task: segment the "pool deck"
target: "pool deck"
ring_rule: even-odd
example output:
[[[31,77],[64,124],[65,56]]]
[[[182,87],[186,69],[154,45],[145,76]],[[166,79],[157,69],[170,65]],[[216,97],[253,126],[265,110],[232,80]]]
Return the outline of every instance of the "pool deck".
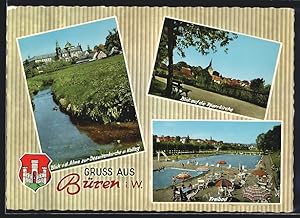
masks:
[[[271,169],[272,163],[270,155],[263,155],[261,159],[257,164],[256,168],[260,168],[264,169],[267,173],[273,177],[272,181],[273,185],[271,193],[272,194],[271,203],[279,203],[279,198],[273,197],[275,196],[274,185],[279,184],[279,180],[277,177],[275,172]],[[161,161],[153,160],[153,170],[158,170],[164,168],[171,168],[190,169],[195,170],[198,166],[191,164],[184,164],[184,167],[181,163],[169,161]],[[153,190],[153,202],[172,202],[173,196],[173,190],[171,186],[165,189]],[[228,166],[223,166],[218,167],[214,166],[209,166],[209,172],[214,172],[223,171],[221,178],[229,179],[233,179],[239,172],[238,168],[233,167],[229,169]],[[217,196],[218,192],[217,187],[213,186],[200,191],[196,196],[197,202],[207,202],[210,195],[211,196]],[[203,178],[205,181],[207,173],[206,173],[190,179],[186,181],[177,183],[176,186],[178,187],[184,184],[186,187],[190,184],[194,185],[198,183],[198,178]],[[250,173],[254,170],[252,169],[244,171],[248,174],[247,177],[245,186],[256,185],[256,177]],[[242,192],[243,188],[239,188],[241,189],[237,189],[233,192],[233,196],[241,202],[248,202],[250,201],[242,197],[243,196]]]

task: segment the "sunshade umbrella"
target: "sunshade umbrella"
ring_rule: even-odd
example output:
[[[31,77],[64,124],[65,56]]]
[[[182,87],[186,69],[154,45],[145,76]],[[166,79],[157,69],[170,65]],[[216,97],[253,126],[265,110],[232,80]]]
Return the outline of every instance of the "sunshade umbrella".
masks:
[[[221,160],[217,162],[219,164],[224,165],[222,164],[226,164],[228,163],[224,160]]]
[[[228,187],[232,186],[232,182],[227,179],[220,179],[216,181],[215,186],[220,187]]]
[[[177,175],[176,178],[178,179],[182,179],[183,180],[187,179],[191,177],[192,176],[187,173],[181,173]]]
[[[266,199],[271,197],[271,193],[270,191],[257,186],[248,186],[243,189],[243,197],[252,201],[262,200],[266,200]]]
[[[265,175],[267,175],[267,173],[263,170],[259,168],[259,169],[254,170],[252,173],[253,175],[257,175],[261,177]]]
[[[198,172],[199,171],[203,171],[205,172],[209,171],[209,167],[207,166],[201,166],[197,167]]]
[[[221,165],[221,172],[222,170],[222,165],[228,164],[227,163],[225,160],[221,160],[216,163],[220,165]]]

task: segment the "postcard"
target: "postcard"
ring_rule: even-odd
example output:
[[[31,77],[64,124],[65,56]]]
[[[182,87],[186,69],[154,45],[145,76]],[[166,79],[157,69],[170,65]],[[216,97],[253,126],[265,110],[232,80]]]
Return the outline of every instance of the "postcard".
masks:
[[[124,213],[199,213],[251,212],[268,213],[293,212],[294,188],[294,143],[294,10],[290,8],[188,7],[121,7],[17,6],[7,8],[6,96],[5,163],[5,210],[7,214],[50,213],[87,214]]]
[[[207,108],[241,115],[261,119],[265,118],[269,97],[271,93],[272,83],[276,70],[281,46],[279,42],[264,39],[234,32],[197,24],[172,18],[166,17],[163,24],[155,62],[149,90],[149,94]]]
[[[116,20],[113,17],[96,21],[24,37],[17,39],[27,83],[42,152],[48,155],[52,161],[50,169],[55,170],[131,153],[143,151],[143,145],[127,72],[126,65]]]
[[[281,172],[282,126],[281,121],[202,121],[194,120],[190,121],[178,120],[153,120],[153,202],[235,202],[280,203]],[[236,134],[237,130],[241,134]]]

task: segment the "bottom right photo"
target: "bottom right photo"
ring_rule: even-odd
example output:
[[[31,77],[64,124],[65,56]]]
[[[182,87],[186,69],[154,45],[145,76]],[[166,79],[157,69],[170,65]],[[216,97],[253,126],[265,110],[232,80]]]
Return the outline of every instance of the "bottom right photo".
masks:
[[[281,163],[282,133],[282,121],[238,121],[228,120],[224,121],[216,120],[152,120],[153,148],[153,202],[211,202],[220,203],[233,202],[256,203],[280,203],[280,193],[281,185],[280,181]]]

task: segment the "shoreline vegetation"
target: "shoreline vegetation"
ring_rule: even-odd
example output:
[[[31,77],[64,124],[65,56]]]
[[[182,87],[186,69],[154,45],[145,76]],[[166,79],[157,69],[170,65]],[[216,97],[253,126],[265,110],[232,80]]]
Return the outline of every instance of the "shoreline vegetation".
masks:
[[[81,64],[70,65],[70,67],[32,77],[27,79],[28,86],[31,99],[40,91],[45,89],[51,87],[53,99],[61,111],[69,116],[73,124],[81,131],[86,133],[92,140],[98,144],[110,144],[121,145],[125,148],[142,142],[136,115],[123,55],[121,54],[103,59]]]
[[[97,143],[100,144],[107,144],[112,143],[117,144],[122,143],[122,145],[131,144],[137,142],[137,140],[135,139],[141,138],[137,121],[133,122],[126,122],[120,123],[120,122],[108,124],[91,123],[87,121],[83,121],[71,118],[72,123],[81,131],[84,132]]]
[[[62,111],[74,118],[105,124],[115,122],[122,122],[135,121],[136,117],[134,105],[129,84],[124,60],[122,54],[88,63],[74,65],[68,68],[45,74],[35,76],[27,79],[29,91],[31,98],[40,91],[50,86],[52,87],[53,99],[59,106]]]

